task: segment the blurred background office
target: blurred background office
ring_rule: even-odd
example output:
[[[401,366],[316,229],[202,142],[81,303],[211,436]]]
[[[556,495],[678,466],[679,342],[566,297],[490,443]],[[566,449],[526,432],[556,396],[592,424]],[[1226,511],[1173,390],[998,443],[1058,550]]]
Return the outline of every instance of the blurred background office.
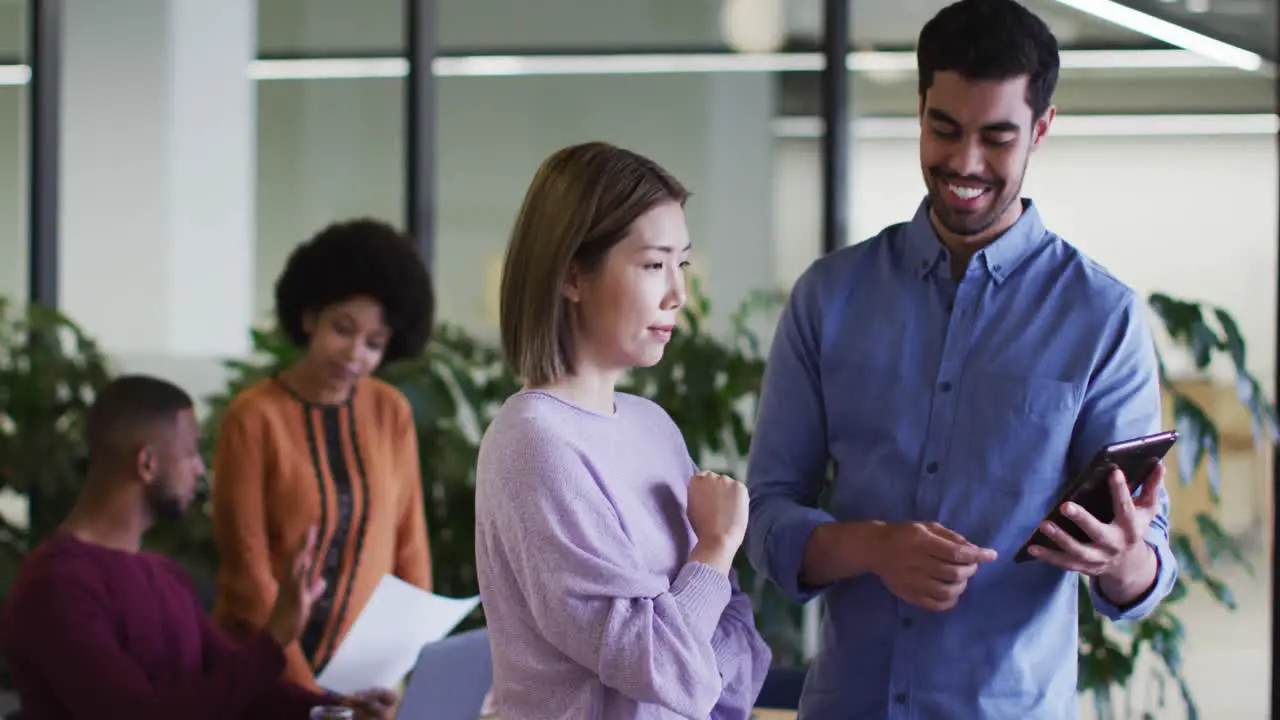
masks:
[[[629,146],[670,167],[695,193],[688,209],[697,279],[711,309],[697,330],[719,350],[674,358],[693,366],[759,358],[735,333],[734,311],[755,293],[782,293],[818,255],[909,218],[923,195],[917,151],[915,36],[944,0],[0,0],[0,167],[0,299],[0,500],[5,568],[57,510],[61,492],[21,471],[75,438],[74,421],[42,431],[58,435],[42,446],[29,441],[42,417],[16,399],[94,380],[60,375],[97,367],[63,347],[42,376],[16,358],[32,356],[21,324],[28,302],[59,309],[98,345],[110,371],[159,373],[210,399],[201,409],[211,417],[238,376],[224,363],[271,349],[250,327],[269,329],[273,282],[291,248],[327,222],[364,214],[390,220],[412,231],[434,271],[444,331],[439,360],[402,371],[406,388],[447,364],[457,408],[425,403],[418,422],[455,440],[463,459],[491,408],[467,390],[500,394],[492,378],[500,260],[514,212],[538,162],[557,147],[592,138]],[[1252,422],[1265,413],[1236,394],[1252,378],[1273,398],[1277,365],[1277,0],[1025,0],[1049,23],[1063,49],[1054,129],[1031,163],[1024,192],[1037,201],[1048,225],[1142,293],[1202,304],[1205,325],[1195,324],[1194,306],[1153,302],[1153,325],[1171,383],[1170,422],[1181,422],[1190,448],[1214,446],[1218,456],[1171,490],[1188,561],[1187,593],[1137,629],[1082,623],[1082,677],[1112,700],[1119,717],[1187,717],[1181,682],[1204,718],[1270,718],[1274,694],[1272,614],[1273,449]],[[468,558],[467,471],[435,468],[426,494],[442,591],[475,592]],[[699,395],[715,412],[681,414],[709,461],[740,474],[740,448],[728,415],[750,419],[750,371],[743,392]],[[815,610],[793,615],[763,589],[759,609],[784,662],[803,665]],[[743,324],[766,345],[777,307],[763,302]],[[208,544],[199,535],[171,540],[198,567]],[[1242,386],[1232,354],[1237,327],[1246,348]],[[1126,666],[1134,631],[1141,642],[1136,671]],[[1197,368],[1197,348],[1213,360]]]

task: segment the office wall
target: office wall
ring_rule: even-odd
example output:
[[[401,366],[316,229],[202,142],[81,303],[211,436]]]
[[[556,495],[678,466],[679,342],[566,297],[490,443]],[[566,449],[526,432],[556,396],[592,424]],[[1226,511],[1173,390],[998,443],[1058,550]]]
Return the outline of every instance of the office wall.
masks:
[[[441,317],[482,333],[494,331],[497,266],[522,195],[540,160],[561,146],[590,139],[610,140],[655,157],[697,193],[688,211],[702,266],[713,267],[738,258],[734,272],[707,277],[713,293],[735,298],[767,281],[773,159],[769,128],[777,96],[774,76],[725,74],[477,78],[443,78],[438,88],[437,151],[438,213],[436,251]],[[290,249],[327,221],[368,213],[400,222],[404,215],[405,146],[403,81],[396,79],[259,82],[259,195],[255,310],[260,318],[271,311],[272,284]],[[440,4],[438,40],[445,51],[639,48],[686,47],[713,44],[718,38],[718,4],[668,0],[637,3],[620,0],[556,0],[512,5],[508,0],[448,0]],[[275,0],[261,5],[259,36],[263,55],[289,55],[319,48],[336,55],[399,47],[402,1],[378,0],[356,12],[345,0]]]
[[[775,94],[771,75],[691,75],[587,76],[552,78],[446,78],[439,88],[437,269],[441,317],[485,334],[496,329],[496,270],[524,190],[541,160],[563,145],[594,139],[612,141],[652,156],[690,186],[695,194],[687,209],[699,264],[714,296],[735,299],[768,282],[773,182],[773,143],[769,129]],[[260,193],[256,308],[260,315],[271,311],[271,286],[289,250],[325,222],[354,213],[373,213],[399,222],[404,212],[400,189],[404,139],[395,133],[402,109],[397,81],[313,81],[260,83]]]

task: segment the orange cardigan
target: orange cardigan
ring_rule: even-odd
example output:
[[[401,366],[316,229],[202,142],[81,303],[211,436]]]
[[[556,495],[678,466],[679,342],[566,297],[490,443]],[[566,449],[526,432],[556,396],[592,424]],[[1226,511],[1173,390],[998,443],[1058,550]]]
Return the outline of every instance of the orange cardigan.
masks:
[[[222,421],[214,463],[212,489],[212,517],[220,561],[214,617],[234,637],[247,638],[267,621],[277,593],[276,575],[289,559],[285,556],[311,524],[319,529],[313,572],[322,573],[327,585],[299,641],[286,648],[285,679],[315,690],[315,680],[365,606],[379,580],[388,572],[424,589],[431,589],[431,570],[415,429],[409,404],[398,390],[376,379],[360,380],[346,403],[322,406],[304,401],[276,379],[266,379],[245,390],[232,401]]]

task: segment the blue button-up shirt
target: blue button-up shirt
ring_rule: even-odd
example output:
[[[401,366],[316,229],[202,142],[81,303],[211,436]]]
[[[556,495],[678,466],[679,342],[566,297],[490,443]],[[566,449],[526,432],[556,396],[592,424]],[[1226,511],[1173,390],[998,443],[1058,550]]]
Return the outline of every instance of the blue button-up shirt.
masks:
[[[798,601],[825,594],[819,649],[810,669],[800,716],[809,719],[1066,719],[1077,715],[1078,576],[1042,562],[1013,563],[1015,553],[1056,501],[1066,482],[1105,444],[1159,431],[1161,419],[1157,361],[1142,301],[1132,290],[1045,227],[1030,200],[1015,226],[972,258],[961,281],[953,281],[949,255],[929,222],[927,200],[910,221],[820,259],[795,283],[771,349],[748,469],[751,509],[747,545],[752,563]],[[899,601],[874,575],[861,575],[820,589],[799,584],[806,542],[816,527],[831,521],[937,521],[999,554],[998,560],[981,566],[952,610],[935,613]],[[1168,543],[1168,496],[1161,492],[1161,511],[1146,536],[1159,557],[1159,574],[1152,591],[1129,608],[1117,608],[1094,590],[1092,604],[1113,620],[1145,616],[1171,590],[1178,569]],[[819,508],[830,466],[831,495]]]

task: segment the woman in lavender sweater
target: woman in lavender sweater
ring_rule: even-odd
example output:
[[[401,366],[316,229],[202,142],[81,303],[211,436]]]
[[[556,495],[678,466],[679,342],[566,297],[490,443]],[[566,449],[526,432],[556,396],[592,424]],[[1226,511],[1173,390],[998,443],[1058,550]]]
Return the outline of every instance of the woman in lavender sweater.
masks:
[[[601,142],[560,149],[541,165],[527,193],[509,242],[501,284],[501,329],[504,354],[527,386],[505,403],[482,440],[477,475],[476,540],[479,583],[494,654],[494,702],[500,717],[524,720],[679,718],[726,720],[748,718],[772,657],[755,628],[750,601],[738,588],[730,565],[746,531],[747,498],[744,486],[731,478],[696,471],[678,428],[660,406],[614,390],[621,373],[659,362],[683,304],[690,243],[683,211],[688,192],[662,168],[642,156]]]

